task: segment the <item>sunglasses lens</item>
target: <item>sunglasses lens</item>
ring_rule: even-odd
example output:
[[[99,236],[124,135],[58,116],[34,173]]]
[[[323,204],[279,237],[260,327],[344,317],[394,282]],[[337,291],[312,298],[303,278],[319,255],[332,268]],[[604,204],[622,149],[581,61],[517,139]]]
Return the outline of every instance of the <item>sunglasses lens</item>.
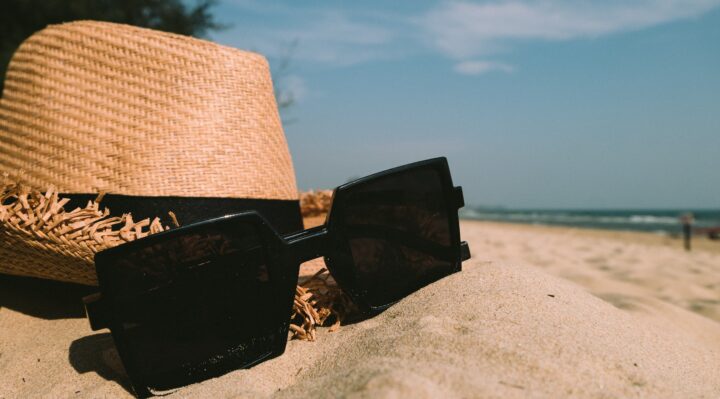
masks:
[[[222,374],[260,361],[283,350],[286,339],[292,290],[283,294],[276,274],[267,262],[267,249],[254,224],[230,223],[214,223],[212,227],[201,225],[142,246],[133,246],[131,250],[96,259],[104,297],[109,299],[113,319],[110,326],[127,370],[134,382],[153,390],[165,390]]]
[[[457,218],[451,219],[442,176],[437,168],[428,166],[416,168],[380,177],[348,187],[342,195],[338,227],[348,244],[344,252],[337,257],[353,264],[350,275],[339,273],[340,280],[345,280],[372,308],[392,303],[427,284],[456,271],[458,242],[453,243],[452,229],[457,230]]]

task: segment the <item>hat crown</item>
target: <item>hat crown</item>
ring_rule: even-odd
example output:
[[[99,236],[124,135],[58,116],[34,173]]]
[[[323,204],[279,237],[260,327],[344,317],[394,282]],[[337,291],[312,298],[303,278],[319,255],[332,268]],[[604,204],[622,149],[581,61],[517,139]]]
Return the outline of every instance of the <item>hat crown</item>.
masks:
[[[27,39],[15,53],[9,65],[0,106],[0,171],[36,187],[55,186],[62,193],[93,193],[98,191],[137,196],[168,196],[297,199],[297,190],[292,163],[280,120],[267,61],[260,55],[184,36],[112,23],[82,21],[50,26]]]

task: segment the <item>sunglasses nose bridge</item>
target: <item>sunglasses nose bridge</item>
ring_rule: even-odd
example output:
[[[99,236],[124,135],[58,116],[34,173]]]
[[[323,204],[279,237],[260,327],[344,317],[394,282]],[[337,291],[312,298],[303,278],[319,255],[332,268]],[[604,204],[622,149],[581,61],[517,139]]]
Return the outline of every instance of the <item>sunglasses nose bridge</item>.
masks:
[[[319,226],[285,238],[291,255],[298,262],[305,262],[325,255],[328,244],[328,231],[326,226]]]

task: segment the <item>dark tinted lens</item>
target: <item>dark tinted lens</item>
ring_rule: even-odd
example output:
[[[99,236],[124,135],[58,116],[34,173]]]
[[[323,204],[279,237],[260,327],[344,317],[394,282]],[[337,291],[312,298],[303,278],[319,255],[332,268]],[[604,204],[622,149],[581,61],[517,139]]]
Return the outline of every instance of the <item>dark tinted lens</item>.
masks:
[[[372,306],[382,306],[398,300],[417,289],[454,271],[456,265],[457,243],[452,242],[451,225],[448,206],[444,195],[442,179],[438,171],[430,167],[422,167],[382,177],[351,187],[343,194],[338,227],[348,244],[343,254],[336,258],[348,260],[353,263],[352,271],[345,278],[356,294],[361,296]]]
[[[119,350],[131,377],[147,387],[161,390],[184,385],[248,365],[271,355],[277,344],[286,341],[290,304],[288,295],[279,293],[277,279],[267,262],[267,250],[254,225],[236,223],[231,225],[199,228],[186,233],[143,246],[109,259],[98,259],[98,267],[102,269],[103,295],[108,297],[114,319],[111,326]]]

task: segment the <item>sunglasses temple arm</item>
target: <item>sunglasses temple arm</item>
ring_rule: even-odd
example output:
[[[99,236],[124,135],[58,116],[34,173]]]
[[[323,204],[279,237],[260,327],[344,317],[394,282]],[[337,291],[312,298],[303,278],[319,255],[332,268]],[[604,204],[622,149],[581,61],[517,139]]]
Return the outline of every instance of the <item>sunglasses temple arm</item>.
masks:
[[[300,263],[308,261],[325,255],[328,243],[328,234],[327,227],[322,225],[289,235],[283,237],[287,243],[292,257]]]
[[[106,320],[107,314],[105,307],[105,302],[103,301],[100,293],[97,293],[84,297],[83,301],[87,317],[90,323],[92,331],[96,331],[108,327],[107,318]]]
[[[415,249],[431,255],[439,259],[450,260],[454,261],[457,254],[448,247],[445,247],[430,240],[407,233],[403,231],[382,226],[376,225],[370,226],[352,226],[351,232],[350,236],[355,237],[377,238],[398,243],[407,247]],[[465,240],[460,243],[460,262],[470,259],[471,255],[468,243]]]
[[[468,243],[466,241],[462,241],[460,244],[461,254],[461,261],[465,261],[471,258],[471,254]]]

